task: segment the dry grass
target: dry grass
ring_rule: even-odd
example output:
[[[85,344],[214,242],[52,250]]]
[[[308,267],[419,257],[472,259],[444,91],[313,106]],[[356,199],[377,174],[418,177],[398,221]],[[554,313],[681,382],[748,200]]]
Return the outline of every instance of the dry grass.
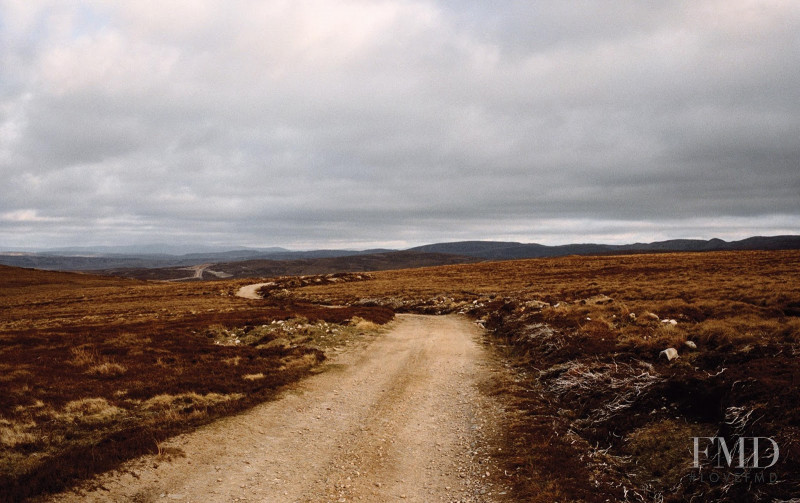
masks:
[[[22,423],[13,423],[6,420],[0,419],[0,443],[3,447],[12,449],[24,445],[31,444],[36,440],[36,436],[31,431],[38,426],[34,422]]]
[[[127,368],[123,365],[111,362],[104,362],[104,363],[92,366],[87,369],[86,373],[93,376],[106,377],[110,378],[122,376],[127,372]]]
[[[780,251],[578,257],[486,263],[356,275],[274,279],[265,301],[246,301],[232,296],[247,280],[184,284],[161,284],[1,268],[6,283],[0,290],[0,397],[0,433],[5,440],[0,482],[20,496],[51,488],[115,464],[119,458],[156,449],[157,439],[268,398],[278,386],[299,378],[322,359],[321,349],[342,344],[398,312],[463,313],[485,324],[495,348],[515,369],[514,380],[497,390],[509,403],[508,438],[499,459],[519,501],[787,500],[800,493],[797,476],[800,471],[800,388],[800,251]],[[688,480],[680,437],[694,432],[770,436],[781,445],[780,483],[752,488],[744,484],[717,486]],[[116,451],[109,456],[81,442],[112,437]],[[667,347],[678,348],[679,358],[669,363],[658,353]],[[127,370],[89,375],[90,368],[119,365]],[[89,449],[96,455],[89,470],[84,462]]]
[[[271,398],[279,388],[300,378],[325,358],[322,349],[343,344],[358,333],[348,324],[355,315],[382,324],[394,316],[389,309],[360,307],[331,309],[305,304],[248,301],[232,295],[243,284],[254,280],[213,283],[165,284],[0,267],[0,399],[0,501],[17,501],[44,491],[53,491],[138,454],[154,452],[163,438]],[[280,334],[289,344],[264,347]]]
[[[253,381],[263,379],[266,377],[263,373],[258,373],[254,374],[246,374],[241,377],[244,379]]]
[[[355,317],[350,321],[349,325],[357,330],[362,331],[374,331],[379,329],[379,325],[373,322],[365,320],[359,317]]]
[[[101,424],[115,421],[125,414],[124,410],[116,406],[109,404],[105,398],[85,398],[68,402],[63,408],[62,412],[54,414],[54,418],[60,421],[85,425],[97,426]]]
[[[691,471],[693,460],[693,453],[687,447],[687,439],[694,437],[712,436],[715,432],[714,426],[707,424],[692,424],[681,420],[669,419],[664,419],[649,423],[631,432],[627,437],[622,448],[623,452],[637,460],[636,469],[634,477],[638,479],[641,486],[662,487],[672,488],[677,487],[686,473]]]
[[[202,409],[206,410],[220,404],[243,399],[245,395],[238,393],[230,394],[208,393],[204,395],[192,392],[175,395],[167,394],[161,394],[153,397],[143,402],[140,407],[144,410],[180,410],[184,411]]]
[[[97,351],[94,347],[81,346],[77,347],[69,348],[72,355],[71,363],[76,366],[82,367],[94,365],[101,359]]]
[[[328,304],[385,305],[399,311],[468,314],[487,327],[497,351],[516,367],[516,379],[501,390],[517,412],[508,419],[508,445],[501,458],[518,501],[581,501],[786,500],[800,493],[800,440],[796,437],[800,418],[800,361],[800,251],[773,251],[600,256],[515,261],[372,273],[372,281],[342,285],[311,285],[291,291],[294,298]],[[698,432],[729,437],[739,435],[772,437],[781,445],[782,463],[775,467],[780,482],[755,486],[744,481],[716,485],[692,479],[690,436]],[[670,362],[659,353],[667,348],[676,348],[680,357]]]

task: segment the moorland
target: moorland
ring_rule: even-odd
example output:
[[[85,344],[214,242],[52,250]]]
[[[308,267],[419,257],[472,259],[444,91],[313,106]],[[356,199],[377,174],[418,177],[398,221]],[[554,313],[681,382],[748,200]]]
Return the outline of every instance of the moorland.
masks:
[[[159,452],[161,441],[170,436],[271,398],[278,389],[306,375],[325,358],[324,351],[359,335],[365,326],[388,321],[394,316],[389,309],[377,307],[328,308],[284,302],[267,304],[234,296],[242,282],[158,283],[73,273],[51,272],[0,266],[0,467],[0,501],[15,501],[44,492],[51,492],[142,453]],[[339,281],[357,280],[358,276],[339,275],[328,280]]]
[[[464,314],[486,329],[485,342],[510,373],[484,390],[507,402],[503,447],[493,455],[519,501],[787,500],[800,492],[800,389],[800,252],[791,250],[648,254],[549,258],[441,266],[404,270],[263,278],[262,300],[245,300],[234,295],[247,279],[171,283],[1,267],[0,274],[0,482],[10,501],[61,488],[140,453],[157,452],[163,438],[269,399],[281,388],[318,369],[328,349],[358,337],[363,328],[387,322],[395,313]],[[771,437],[780,447],[780,461],[768,470],[693,468],[691,437],[719,437]],[[669,361],[662,351],[673,347],[678,356]]]
[[[371,281],[341,285],[312,285],[292,291],[292,298],[309,302],[358,306],[386,306],[397,312],[466,313],[487,328],[490,344],[514,368],[514,379],[497,384],[495,391],[513,403],[504,428],[508,441],[500,456],[518,501],[786,501],[800,494],[800,253],[796,251],[738,251],[551,258],[451,266],[441,268],[375,273]],[[694,468],[692,437],[724,437],[732,447],[738,438],[770,437],[778,444],[780,461],[770,468],[717,469],[714,463]],[[679,356],[670,362],[661,351],[673,347]],[[761,459],[760,467],[772,460]]]

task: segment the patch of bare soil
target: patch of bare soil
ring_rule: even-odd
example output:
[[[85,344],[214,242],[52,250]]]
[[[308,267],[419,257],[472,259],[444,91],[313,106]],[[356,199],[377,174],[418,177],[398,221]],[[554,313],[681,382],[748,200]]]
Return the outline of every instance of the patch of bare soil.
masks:
[[[263,298],[258,292],[261,288],[271,284],[272,283],[257,283],[255,284],[247,285],[243,286],[236,291],[236,296],[247,299],[256,300]]]
[[[481,502],[502,501],[506,497],[491,459],[500,433],[496,428],[502,408],[479,389],[493,378],[494,365],[479,342],[480,330],[462,316],[433,317],[401,314],[386,334],[353,346],[331,360],[326,371],[299,383],[276,400],[160,444],[161,455],[142,457],[92,481],[93,490],[62,493],[47,500],[57,502],[97,501],[368,501],[450,501]]]

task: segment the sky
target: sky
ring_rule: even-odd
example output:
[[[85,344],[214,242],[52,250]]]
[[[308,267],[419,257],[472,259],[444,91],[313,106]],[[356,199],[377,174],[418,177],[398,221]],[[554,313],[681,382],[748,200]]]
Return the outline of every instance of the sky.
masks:
[[[187,0],[87,1],[0,0],[0,249],[163,243],[226,246],[281,246],[293,249],[403,247],[435,242],[482,239],[561,244],[578,242],[627,243],[677,238],[739,239],[755,235],[800,234],[800,2],[727,0],[639,1],[306,0]]]

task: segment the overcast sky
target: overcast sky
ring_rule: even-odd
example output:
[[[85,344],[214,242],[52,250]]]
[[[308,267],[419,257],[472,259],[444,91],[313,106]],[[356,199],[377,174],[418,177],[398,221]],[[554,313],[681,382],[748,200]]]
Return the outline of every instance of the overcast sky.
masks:
[[[800,234],[800,1],[482,1],[194,0],[79,1],[0,0],[0,249],[76,245],[168,242],[293,248],[407,246],[442,241],[495,239],[556,244],[575,242],[619,243],[689,237],[735,239],[753,235]]]

